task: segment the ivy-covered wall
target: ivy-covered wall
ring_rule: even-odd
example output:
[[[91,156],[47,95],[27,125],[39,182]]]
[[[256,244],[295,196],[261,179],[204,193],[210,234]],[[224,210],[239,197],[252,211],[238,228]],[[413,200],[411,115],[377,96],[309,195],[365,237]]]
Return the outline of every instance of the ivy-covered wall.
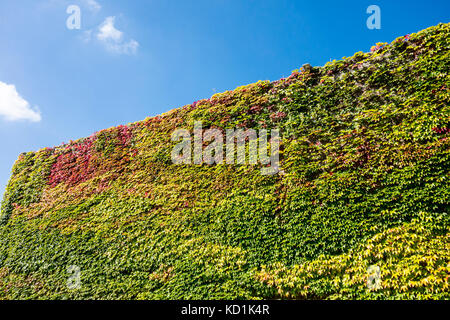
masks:
[[[450,34],[450,24],[440,24],[417,33],[401,37],[390,44],[376,44],[369,53],[358,52],[353,56],[317,68],[296,70],[288,77],[275,82],[263,81],[228,91],[146,120],[100,131],[89,137],[54,148],[21,154],[16,162],[2,203],[0,221],[0,299],[88,299],[201,299],[278,298],[324,299],[449,298],[449,232]],[[281,173],[271,176],[261,175],[259,165],[173,165],[171,133],[178,128],[192,129],[195,121],[202,121],[204,128],[281,128]],[[69,265],[79,267],[81,286],[74,289],[67,285]],[[380,268],[380,287],[367,288],[369,266]]]

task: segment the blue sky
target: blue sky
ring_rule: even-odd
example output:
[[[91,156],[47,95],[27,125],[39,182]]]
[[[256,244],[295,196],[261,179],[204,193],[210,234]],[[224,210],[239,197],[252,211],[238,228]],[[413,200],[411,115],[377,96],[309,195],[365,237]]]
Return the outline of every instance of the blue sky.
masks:
[[[275,80],[285,76],[305,63],[320,66],[331,60],[353,55],[356,51],[368,51],[375,42],[389,42],[398,37],[443,22],[449,22],[450,0],[412,1],[341,1],[187,0],[183,1],[157,0],[150,1],[86,0],[0,0],[0,192],[2,195],[14,162],[21,152],[37,150],[90,135],[98,130],[144,119],[226,90],[261,80]],[[378,5],[381,10],[381,29],[369,30],[366,25],[367,15],[366,10],[369,5]],[[70,15],[66,11],[69,5],[79,6],[81,15],[80,29],[68,29],[66,23]]]

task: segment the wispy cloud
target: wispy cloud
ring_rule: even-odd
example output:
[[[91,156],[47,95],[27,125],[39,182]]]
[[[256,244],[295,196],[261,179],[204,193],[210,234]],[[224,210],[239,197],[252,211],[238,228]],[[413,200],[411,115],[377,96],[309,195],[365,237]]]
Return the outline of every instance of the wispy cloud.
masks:
[[[93,0],[83,0],[84,5],[90,10],[94,12],[98,12],[102,7],[101,6],[97,1]]]
[[[40,1],[39,6],[44,7],[57,7],[64,6],[66,7],[70,5],[80,5],[83,9],[87,9],[92,12],[96,13],[102,9],[102,7],[98,1],[94,0],[48,0],[44,1]]]
[[[132,39],[125,41],[124,38],[124,33],[115,27],[115,16],[110,16],[105,19],[103,23],[99,26],[98,31],[96,37],[109,51],[120,54],[136,54],[139,44],[136,40]]]
[[[90,42],[90,41],[92,37],[92,30],[87,30],[85,31],[81,34],[79,38],[83,41],[87,43]]]
[[[27,121],[37,122],[41,121],[41,116],[39,110],[33,110],[28,102],[19,95],[14,85],[7,84],[0,81],[0,116],[8,121],[29,120]]]
[[[115,26],[116,22],[116,16],[110,16],[105,18],[101,24],[96,27],[82,30],[83,31],[77,35],[79,39],[86,43],[93,41],[97,41],[105,48],[112,53],[119,54],[132,55],[136,54],[140,46],[139,42],[136,40],[126,36],[126,34]],[[83,7],[94,13],[98,13],[102,10],[102,6],[97,0],[78,0],[78,3]],[[47,0],[53,3],[69,3],[68,0]]]

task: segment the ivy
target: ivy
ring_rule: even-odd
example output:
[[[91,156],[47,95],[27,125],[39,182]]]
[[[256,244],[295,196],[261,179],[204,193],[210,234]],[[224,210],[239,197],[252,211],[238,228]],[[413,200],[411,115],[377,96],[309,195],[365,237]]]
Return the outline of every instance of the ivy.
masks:
[[[448,299],[449,254],[448,219],[449,198],[450,58],[449,24],[442,24],[397,39],[390,44],[378,43],[371,51],[328,63],[324,66],[303,68],[278,81],[263,81],[237,88],[142,121],[100,131],[89,137],[54,148],[21,154],[15,164],[2,202],[0,220],[0,299],[274,299]],[[192,129],[195,121],[202,121],[203,129],[214,128],[280,128],[282,140],[280,152],[282,175],[262,176],[258,165],[174,165],[171,161],[171,133],[177,128]],[[67,287],[67,266],[76,265],[81,271],[81,288],[72,290]],[[373,290],[367,288],[367,270],[373,264],[381,269],[381,287]]]

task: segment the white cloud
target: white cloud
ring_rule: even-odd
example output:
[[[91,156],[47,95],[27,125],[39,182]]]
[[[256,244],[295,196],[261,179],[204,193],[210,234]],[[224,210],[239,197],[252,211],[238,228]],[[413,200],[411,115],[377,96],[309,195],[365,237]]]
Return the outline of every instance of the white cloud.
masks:
[[[97,37],[99,40],[106,41],[110,41],[118,42],[122,41],[123,33],[115,28],[114,24],[115,22],[115,17],[107,17],[104,22],[100,25],[98,35],[97,33]]]
[[[83,0],[84,4],[92,11],[96,12],[100,10],[102,8],[100,4],[97,1],[93,0]]]
[[[136,40],[132,39],[128,41],[124,41],[124,33],[116,28],[114,25],[115,23],[115,16],[111,16],[106,18],[104,22],[99,26],[97,35],[96,36],[99,41],[104,44],[104,45],[109,51],[120,54],[136,54],[139,44]]]
[[[14,85],[10,85],[0,81],[0,115],[8,121],[27,120],[34,122],[38,122],[41,120],[41,116],[38,110],[33,110],[28,102],[19,95]]]

